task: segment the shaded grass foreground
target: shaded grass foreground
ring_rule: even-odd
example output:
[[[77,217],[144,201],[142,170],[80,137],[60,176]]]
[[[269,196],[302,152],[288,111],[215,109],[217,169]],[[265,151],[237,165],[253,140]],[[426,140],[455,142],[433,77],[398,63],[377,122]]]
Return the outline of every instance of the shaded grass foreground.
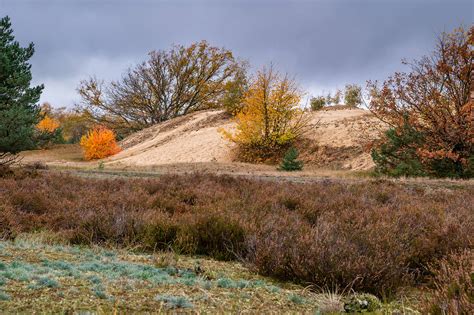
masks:
[[[344,297],[339,295],[317,294],[294,284],[286,283],[278,283],[249,272],[239,264],[186,257],[170,253],[164,253],[153,255],[135,254],[130,251],[43,244],[35,240],[43,235],[35,234],[14,242],[0,242],[0,311],[8,313],[26,312],[43,313],[64,313],[80,311],[91,311],[99,313],[111,313],[116,311],[135,312],[163,312],[180,310],[199,313],[249,312],[256,313],[315,313],[344,312]],[[382,304],[372,295],[370,306],[376,306],[376,310],[390,310],[411,311],[407,306]],[[351,295],[346,301],[358,300],[368,300],[368,295]]]
[[[132,246],[148,251],[173,249],[177,253],[209,256],[217,259],[243,261],[260,273],[281,279],[295,281],[318,288],[350,288],[382,296],[391,295],[401,288],[426,283],[432,274],[426,267],[435,264],[452,252],[472,249],[474,236],[474,189],[472,185],[456,186],[441,185],[431,187],[422,183],[404,184],[381,180],[370,180],[358,183],[326,182],[306,184],[254,181],[223,176],[200,175],[186,176],[166,176],[156,179],[118,179],[108,180],[86,179],[46,172],[36,176],[0,178],[0,233],[2,237],[13,239],[22,232],[53,231],[62,239],[74,244],[112,244],[120,246]]]

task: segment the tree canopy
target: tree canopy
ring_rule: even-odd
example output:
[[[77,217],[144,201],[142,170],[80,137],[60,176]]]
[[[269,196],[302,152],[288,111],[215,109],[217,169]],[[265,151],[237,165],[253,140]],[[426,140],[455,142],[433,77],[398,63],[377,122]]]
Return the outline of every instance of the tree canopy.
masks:
[[[34,129],[40,118],[40,110],[37,104],[43,89],[42,85],[31,87],[32,74],[29,59],[34,55],[34,44],[32,43],[25,47],[21,47],[14,37],[10,19],[8,16],[0,19],[0,164],[6,164],[14,161],[14,154],[24,150],[34,147]]]
[[[240,102],[240,86],[245,84],[244,63],[237,61],[230,50],[211,46],[205,40],[187,47],[178,45],[167,51],[162,50],[150,52],[148,60],[127,71],[120,80],[107,84],[95,78],[81,82],[78,91],[82,99],[81,108],[95,121],[111,128],[122,134],[133,132],[166,120],[197,110],[221,107],[224,102],[230,107],[234,101]]]
[[[235,119],[237,123],[237,130],[234,134],[223,132],[229,139],[239,144],[243,153],[250,156],[244,157],[250,159],[261,158],[265,159],[283,148],[285,148],[302,134],[307,125],[301,109],[300,104],[302,93],[295,81],[290,78],[286,75],[281,75],[271,67],[258,71],[256,76],[251,83],[243,99],[243,109],[236,115]]]
[[[444,33],[440,36],[435,50],[431,55],[412,62],[403,61],[412,70],[408,73],[399,72],[390,77],[379,87],[377,82],[369,82],[368,86],[371,92],[370,110],[380,119],[390,126],[389,136],[381,141],[392,141],[389,152],[396,158],[380,158],[381,151],[377,153],[380,161],[393,164],[388,168],[396,168],[402,155],[399,153],[410,151],[415,157],[427,175],[435,176],[468,177],[474,176],[474,104],[470,97],[474,71],[474,56],[472,48],[474,44],[474,26],[467,30],[460,28],[450,33]],[[417,140],[407,142],[408,138]],[[404,135],[409,130],[410,136]],[[407,150],[407,146],[411,146],[411,150]],[[388,169],[386,164],[382,169]]]

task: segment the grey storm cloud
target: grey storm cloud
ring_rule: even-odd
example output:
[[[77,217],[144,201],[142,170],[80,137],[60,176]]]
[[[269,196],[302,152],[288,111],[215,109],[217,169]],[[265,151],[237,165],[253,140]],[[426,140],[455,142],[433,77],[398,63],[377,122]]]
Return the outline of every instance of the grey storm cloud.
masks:
[[[416,58],[431,51],[440,32],[449,31],[460,25],[471,26],[474,13],[474,2],[461,0],[331,0],[290,0],[286,1],[232,0],[211,1],[199,0],[152,1],[140,0],[119,1],[29,0],[0,0],[0,16],[10,15],[16,37],[23,45],[33,41],[36,46],[36,55],[32,58],[34,82],[46,84],[41,101],[48,101],[55,105],[71,105],[78,100],[76,88],[80,80],[92,75],[109,80],[118,78],[125,69],[146,59],[148,51],[168,48],[173,44],[186,44],[204,39],[217,46],[223,46],[233,51],[235,55],[250,62],[254,69],[272,62],[282,71],[295,76],[309,93],[329,91],[348,83],[364,84],[367,79],[383,79],[395,70],[404,70],[400,63],[401,58]]]

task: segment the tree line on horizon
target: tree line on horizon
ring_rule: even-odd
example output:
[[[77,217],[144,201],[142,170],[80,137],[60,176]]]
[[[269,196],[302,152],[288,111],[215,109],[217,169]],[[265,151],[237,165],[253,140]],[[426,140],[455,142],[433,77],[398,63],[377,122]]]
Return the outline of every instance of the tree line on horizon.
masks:
[[[204,40],[187,46],[175,45],[169,49],[150,52],[147,60],[125,71],[119,80],[108,82],[92,77],[80,82],[77,90],[82,100],[74,110],[56,109],[47,104],[42,106],[38,104],[43,86],[31,87],[31,67],[29,60],[35,51],[33,43],[23,48],[14,39],[10,18],[0,19],[0,164],[12,164],[18,152],[36,147],[43,147],[54,143],[69,142],[94,143],[89,147],[101,147],[100,139],[121,138],[129,134],[161,122],[199,110],[212,109],[225,109],[238,124],[235,133],[222,132],[226,138],[238,144],[243,160],[264,161],[293,147],[303,136],[307,128],[307,121],[300,102],[304,93],[294,78],[278,72],[273,66],[263,67],[252,75],[248,62],[236,58],[230,50],[213,46]],[[474,30],[472,26],[468,29],[459,28],[450,33],[441,33],[434,51],[430,55],[411,62],[402,62],[410,68],[409,72],[397,72],[382,83],[368,81],[366,92],[368,109],[389,128],[372,145],[372,157],[376,165],[375,173],[395,176],[474,177],[474,116],[473,101],[470,95],[472,90]],[[332,95],[311,97],[310,108],[315,111],[331,105],[338,105],[343,98],[348,107],[358,107],[365,102],[361,86],[348,84],[344,91],[338,90]],[[93,136],[107,131],[108,137],[98,137],[95,143]],[[104,152],[118,152],[115,148]]]

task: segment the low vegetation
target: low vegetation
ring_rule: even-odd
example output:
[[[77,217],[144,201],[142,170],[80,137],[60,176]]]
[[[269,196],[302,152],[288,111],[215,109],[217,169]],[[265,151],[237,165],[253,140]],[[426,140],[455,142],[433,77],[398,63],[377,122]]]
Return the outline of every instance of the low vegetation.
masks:
[[[431,271],[434,275],[433,287],[425,296],[422,306],[423,310],[427,313],[434,314],[466,314],[474,312],[474,252],[472,249],[454,253],[443,259],[436,265],[432,266]]]
[[[171,252],[148,254],[135,253],[131,251],[97,247],[69,246],[62,239],[51,233],[20,234],[14,242],[0,241],[0,308],[3,313],[57,313],[80,312],[109,313],[118,312],[175,312],[184,311],[201,313],[246,312],[258,313],[295,312],[307,313],[329,308],[323,303],[325,294],[316,294],[294,284],[279,282],[253,274],[238,263],[220,262],[202,258],[181,256]],[[342,310],[344,303],[343,296],[336,295],[331,309]],[[393,307],[390,305],[382,305],[381,307]]]
[[[12,239],[24,232],[53,231],[72,244],[110,244],[135,247],[147,251],[172,249],[178,253],[193,255],[205,255],[218,259],[243,261],[262,274],[312,285],[316,288],[351,288],[380,296],[391,296],[404,287],[422,284],[428,281],[430,273],[427,266],[435,264],[452,252],[472,249],[474,189],[472,185],[450,187],[448,183],[437,187],[414,183],[408,184],[377,180],[349,183],[327,182],[309,184],[279,183],[203,175],[187,176],[165,176],[158,179],[126,179],[104,180],[84,179],[46,172],[38,175],[15,178],[10,174],[1,180],[0,230],[3,238]]]

